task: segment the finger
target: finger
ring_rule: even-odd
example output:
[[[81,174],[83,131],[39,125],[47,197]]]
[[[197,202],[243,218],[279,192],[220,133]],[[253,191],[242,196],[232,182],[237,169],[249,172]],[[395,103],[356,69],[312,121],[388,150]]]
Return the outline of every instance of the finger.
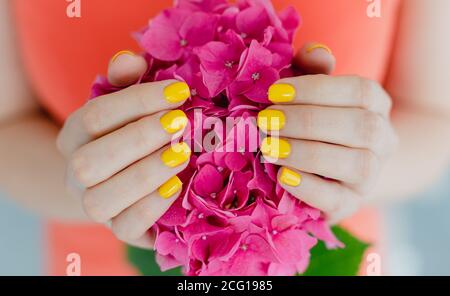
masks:
[[[315,175],[307,173],[287,167],[281,167],[278,173],[279,184],[288,192],[305,203],[311,206],[319,209],[324,212],[331,221],[337,221],[349,216],[359,208],[361,201],[358,195],[350,189],[335,181],[331,180],[327,180]]]
[[[117,53],[111,60],[108,69],[108,80],[113,86],[123,87],[131,85],[137,82],[145,73],[147,71],[148,65],[145,58],[130,51],[125,50]]]
[[[163,184],[180,172],[187,166],[190,155],[190,148],[184,143],[180,143],[165,147],[137,162],[104,182],[86,190],[83,197],[83,202],[84,210],[91,219],[99,223],[103,223],[116,216],[121,212],[144,197],[155,191]]]
[[[76,172],[77,180],[86,187],[91,187],[111,177],[137,161],[159,149],[170,141],[175,133],[182,131],[188,123],[188,119],[184,112],[180,110],[174,110],[170,111],[163,111],[143,118],[87,144],[78,149],[71,157],[69,166],[72,171]]]
[[[153,250],[154,245],[155,241],[155,235],[153,231],[149,230],[141,236],[139,238],[131,240],[122,240],[122,241],[131,246],[132,246],[143,249]],[[112,231],[113,222],[114,221],[110,220],[104,225]]]
[[[298,51],[294,59],[294,65],[300,69],[304,74],[331,74],[335,68],[336,60],[330,48],[324,44],[316,43],[307,43],[303,48]]]
[[[376,113],[357,108],[345,108],[329,107],[306,105],[276,105],[262,111],[258,114],[258,127],[264,132],[271,134],[277,134],[283,137],[324,142],[336,144],[354,148],[368,149],[381,156],[386,155],[392,149],[389,140],[391,132],[387,119]]]
[[[63,128],[57,142],[59,148],[62,153],[67,156],[74,152],[77,148],[90,141],[123,126],[128,123],[157,112],[176,108],[182,105],[190,96],[189,86],[185,83],[174,80],[166,80],[166,81],[147,83],[132,86],[120,91],[107,95],[99,97],[89,102],[83,107],[70,116]]]
[[[112,219],[112,231],[120,240],[127,241],[134,241],[147,234],[147,232],[162,216],[170,207],[180,194],[180,189],[177,193],[166,199],[161,198],[161,197],[157,191],[143,198],[119,214],[119,215]]]
[[[153,250],[155,239],[150,233],[147,233],[135,240],[129,241],[123,241],[129,245],[142,249]]]
[[[341,76],[335,77],[324,75],[307,75],[297,77],[281,79],[269,88],[269,99],[276,104],[296,104],[315,105],[337,107],[350,107],[361,108],[378,113],[386,117],[389,113],[391,106],[391,100],[389,96],[381,86],[375,82],[355,76]]]
[[[374,153],[368,150],[348,148],[342,146],[312,141],[287,139],[283,139],[272,137],[268,137],[262,141],[261,148],[261,152],[266,159],[279,165],[292,167],[305,172],[314,174],[355,185],[364,184],[375,177],[378,171],[378,160]]]

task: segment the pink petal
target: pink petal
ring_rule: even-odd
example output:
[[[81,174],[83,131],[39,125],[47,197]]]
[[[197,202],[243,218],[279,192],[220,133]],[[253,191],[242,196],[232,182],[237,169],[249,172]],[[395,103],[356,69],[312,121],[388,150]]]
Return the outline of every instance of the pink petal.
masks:
[[[255,158],[254,162],[253,163],[253,168],[254,174],[253,179],[249,182],[248,187],[250,189],[257,190],[263,192],[266,196],[270,196],[272,193],[273,187],[273,183],[265,172],[259,160],[259,158]]]
[[[168,61],[176,61],[182,56],[183,52],[176,26],[178,23],[173,23],[173,16],[176,12],[172,10],[166,10],[152,21],[148,29],[142,37],[141,44],[148,53],[159,60]]]
[[[269,265],[268,272],[268,276],[292,276],[296,275],[297,270],[296,266],[291,264],[286,264],[272,263]]]
[[[182,206],[182,198],[178,198],[172,205],[164,214],[158,221],[158,223],[159,223],[166,226],[174,226],[179,225],[184,223],[187,217],[187,211]]]
[[[172,66],[166,69],[162,69],[157,71],[155,74],[155,81],[161,81],[170,79],[174,79],[174,74],[177,68],[177,65],[172,65]]]
[[[159,253],[163,255],[167,255],[171,254],[174,250],[176,246],[176,242],[177,238],[176,237],[173,233],[166,231],[161,233],[157,236],[157,237],[155,241],[155,248],[158,252]]]
[[[240,153],[228,153],[225,157],[225,163],[228,168],[233,171],[241,171],[247,164],[247,158]]]
[[[174,258],[175,257],[169,255],[165,256],[158,253],[156,253],[156,261],[160,268],[163,272],[183,265],[183,262],[180,262]]]
[[[270,102],[268,99],[268,90],[270,86],[276,82],[279,78],[279,73],[276,69],[272,68],[267,68],[258,72],[261,78],[255,82],[251,88],[245,92],[245,96],[250,100],[260,103],[269,104]]]
[[[294,264],[301,261],[305,256],[308,256],[310,249],[317,243],[316,239],[308,235],[305,231],[299,230],[288,230],[273,235],[272,238],[274,248],[278,257],[282,263],[289,264]]]
[[[175,7],[177,7],[183,9],[188,9],[193,11],[197,11],[214,12],[220,11],[227,7],[227,5],[228,5],[226,0],[176,0],[175,3]]]
[[[294,49],[290,43],[272,42],[267,47],[268,49],[274,53],[272,66],[276,69],[281,70],[290,66],[293,58],[294,53]]]
[[[213,193],[218,193],[223,187],[223,183],[224,181],[220,173],[214,166],[207,164],[199,170],[199,171],[193,182],[193,187],[196,193],[202,196],[209,196]]]
[[[239,31],[244,34],[250,38],[260,39],[263,31],[266,27],[270,25],[270,21],[265,9],[260,6],[254,6],[243,10],[238,15],[236,19],[236,25]]]
[[[249,48],[242,54],[239,74],[237,78],[238,81],[253,81],[253,74],[257,73],[262,70],[271,66],[272,64],[272,53],[256,41],[254,39],[251,43]]]
[[[304,223],[304,229],[311,233],[313,235],[317,238],[325,242],[326,246],[330,249],[343,248],[344,244],[338,240],[331,230],[330,226],[328,224],[325,220],[321,219],[322,220],[314,221],[309,221]]]
[[[214,15],[207,14],[202,12],[195,12],[189,16],[183,24],[179,31],[180,35],[183,39],[187,41],[187,45],[191,47],[201,46],[213,40],[215,34],[218,21],[218,17]]]
[[[291,6],[290,6],[285,9],[279,13],[279,18],[281,19],[282,25],[284,28],[288,33],[289,38],[289,42],[292,42],[295,32],[300,25],[301,21],[300,17],[297,11]]]
[[[298,225],[298,220],[296,216],[292,215],[281,215],[273,218],[271,222],[271,225],[273,229],[279,232],[283,231],[296,226]]]

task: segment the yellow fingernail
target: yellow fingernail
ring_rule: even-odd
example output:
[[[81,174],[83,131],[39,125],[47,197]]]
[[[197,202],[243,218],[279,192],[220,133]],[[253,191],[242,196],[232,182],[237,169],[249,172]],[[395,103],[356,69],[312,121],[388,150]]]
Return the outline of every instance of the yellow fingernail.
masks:
[[[191,154],[191,150],[187,144],[183,142],[175,144],[174,144],[169,148],[162,153],[161,158],[163,162],[166,166],[171,167],[171,168],[176,167],[189,160]]]
[[[300,185],[301,181],[301,175],[294,171],[285,167],[282,167],[279,179],[283,184],[293,187],[296,187]]]
[[[165,131],[171,134],[175,133],[185,128],[188,122],[188,119],[186,115],[183,111],[179,110],[173,110],[165,114],[160,118],[160,122]]]
[[[182,183],[180,179],[176,176],[174,176],[161,186],[158,190],[159,193],[162,198],[167,199],[174,195],[176,193],[181,189],[182,185]]]
[[[184,82],[176,82],[164,88],[164,95],[166,99],[169,103],[178,103],[183,101],[189,98],[190,96],[190,89],[188,85]]]
[[[288,84],[273,84],[269,89],[269,100],[274,103],[283,103],[290,102],[294,100],[296,94],[296,90],[295,89],[292,85]]]
[[[259,128],[260,128],[267,131],[278,131],[282,129],[285,125],[286,120],[285,117],[284,112],[277,110],[270,109],[266,109],[258,113],[257,123]]]
[[[127,50],[122,50],[117,53],[112,57],[111,62],[113,62],[120,56],[125,54],[133,56],[135,56],[135,53],[131,51]]]
[[[323,44],[317,43],[315,44],[313,44],[309,46],[306,50],[307,53],[311,53],[312,52],[316,49],[323,49],[327,51],[328,51],[328,53],[332,54],[332,53],[331,49],[327,46]]]
[[[262,142],[260,149],[263,155],[272,158],[276,159],[279,158],[283,159],[289,157],[289,156],[291,152],[291,147],[289,143],[285,140],[279,138],[273,137],[266,137]]]

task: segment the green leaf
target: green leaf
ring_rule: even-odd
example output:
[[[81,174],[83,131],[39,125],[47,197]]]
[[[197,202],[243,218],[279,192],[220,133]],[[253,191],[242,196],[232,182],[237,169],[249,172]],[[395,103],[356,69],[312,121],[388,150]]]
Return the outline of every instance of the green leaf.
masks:
[[[311,250],[311,261],[309,266],[303,276],[353,276],[357,275],[365,252],[369,245],[359,240],[343,229],[339,227],[333,227],[333,231],[340,241],[345,244],[345,248],[341,249],[331,250],[326,249],[325,244],[321,242]]]
[[[181,268],[177,268],[164,272],[161,271],[158,265],[155,260],[155,256],[154,251],[150,250],[146,250],[138,248],[131,246],[127,246],[127,253],[128,259],[132,264],[142,275],[149,276],[177,276],[182,275]]]

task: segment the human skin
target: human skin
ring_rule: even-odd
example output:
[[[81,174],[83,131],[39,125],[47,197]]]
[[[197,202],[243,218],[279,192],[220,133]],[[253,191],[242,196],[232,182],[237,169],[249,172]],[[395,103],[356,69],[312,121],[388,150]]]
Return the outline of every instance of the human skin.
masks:
[[[450,23],[450,2],[445,0],[408,0],[403,3],[400,25],[388,78],[383,86],[360,77],[345,77],[313,76],[290,78],[287,82],[293,86],[314,90],[319,80],[322,89],[334,94],[347,93],[351,104],[343,106],[331,96],[316,96],[313,91],[291,102],[298,112],[307,112],[306,120],[298,122],[309,133],[285,135],[293,147],[291,155],[280,163],[302,175],[302,183],[288,190],[323,210],[336,222],[369,202],[383,203],[401,200],[430,186],[448,166],[450,158],[450,67],[450,40],[443,38]],[[150,222],[155,221],[177,196],[164,200],[155,191],[162,180],[146,189],[150,191],[128,205],[96,203],[104,193],[114,193],[113,189],[101,189],[100,197],[85,199],[95,186],[117,183],[112,175],[115,170],[132,163],[121,151],[116,151],[113,159],[106,159],[107,153],[97,140],[98,134],[90,137],[71,134],[67,127],[60,133],[58,145],[64,156],[59,155],[55,144],[59,129],[41,112],[29,89],[23,83],[22,69],[14,47],[12,30],[7,17],[7,0],[0,0],[0,25],[0,41],[4,52],[0,58],[0,105],[0,187],[10,196],[43,216],[60,219],[86,219],[85,211],[96,221],[104,223],[112,219],[112,230],[119,239],[144,247],[151,247],[152,240],[142,238],[142,231],[152,225],[142,223],[142,215],[151,215]],[[67,192],[63,178],[68,167],[69,176],[87,176],[79,167],[73,166],[75,156],[85,153],[90,146],[91,155],[104,155],[92,160],[107,164],[102,174],[79,180],[69,178],[69,184],[80,183],[74,197]],[[124,55],[109,66],[109,78],[114,84],[129,83],[142,68],[138,59]],[[309,64],[318,59],[320,65],[329,65],[327,53],[322,47],[310,53],[302,52],[296,60],[321,73],[327,73],[328,69]],[[327,114],[332,114],[336,123],[327,130],[322,129]],[[162,128],[157,124],[145,126],[146,133],[160,133]],[[163,84],[153,93],[163,101]],[[123,141],[115,138],[118,143],[130,140],[130,132],[121,133]],[[147,164],[159,171],[164,165],[155,161]],[[164,175],[166,179],[184,167],[180,166]],[[389,102],[393,98],[394,103],[393,113],[389,116]],[[289,132],[290,117],[285,109],[287,116],[285,133]],[[326,153],[327,162],[320,163],[320,153]],[[75,118],[71,122],[76,127],[85,126]],[[151,114],[139,114],[139,118],[127,119],[134,122]],[[319,178],[315,174],[339,180],[332,181]],[[302,158],[302,153],[317,156],[307,159]],[[395,150],[395,134],[399,140],[400,146]],[[139,86],[127,91],[139,93]],[[85,106],[76,112],[81,113],[89,108]],[[110,136],[114,129],[100,136]],[[167,106],[153,111],[168,110]],[[343,167],[341,159],[348,159]],[[276,108],[285,108],[277,104]]]

